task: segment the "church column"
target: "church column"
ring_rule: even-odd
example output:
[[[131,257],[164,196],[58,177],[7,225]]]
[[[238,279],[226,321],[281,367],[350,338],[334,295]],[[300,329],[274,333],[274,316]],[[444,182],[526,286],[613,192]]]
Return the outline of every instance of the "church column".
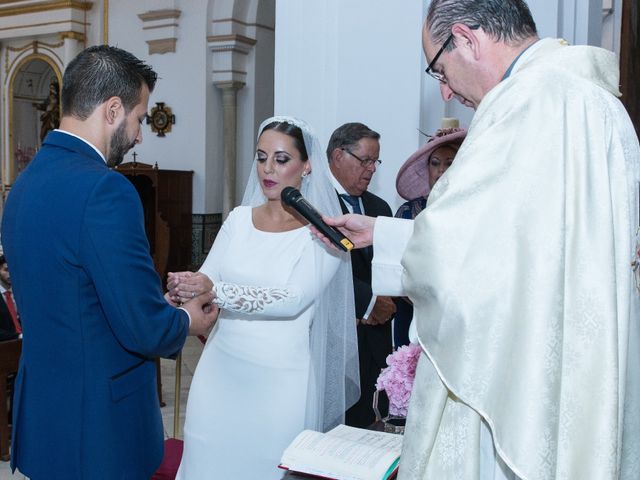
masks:
[[[72,31],[67,31],[59,33],[63,43],[63,56],[62,58],[64,68],[86,47],[84,45],[85,37],[83,33]]]
[[[247,57],[253,50],[256,40],[238,33],[226,32],[207,37],[208,46],[212,54],[212,83],[221,91],[223,108],[222,127],[224,142],[224,173],[222,214],[224,219],[235,206],[237,201],[236,194],[237,134],[238,113],[237,92],[246,85],[247,68]],[[217,26],[232,27],[226,22]]]
[[[223,210],[223,217],[224,219],[235,206],[236,198],[236,172],[237,116],[237,91],[244,87],[244,82],[236,81],[230,81],[226,82],[217,82],[213,84],[222,91],[223,119],[224,157]]]

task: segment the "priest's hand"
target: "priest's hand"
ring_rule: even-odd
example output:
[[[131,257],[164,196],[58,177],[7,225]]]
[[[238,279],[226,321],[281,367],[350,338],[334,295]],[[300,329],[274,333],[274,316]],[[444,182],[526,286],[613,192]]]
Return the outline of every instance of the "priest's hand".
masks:
[[[330,226],[335,227],[351,240],[356,248],[361,248],[369,246],[373,243],[373,231],[376,218],[357,214],[347,214],[336,217],[329,217],[323,216],[323,220]],[[310,226],[313,233],[328,246],[336,250],[339,250],[330,242],[331,241],[314,227]]]
[[[378,296],[371,312],[366,320],[363,319],[361,323],[368,325],[381,325],[392,319],[396,312],[396,306],[392,298],[387,296]]]

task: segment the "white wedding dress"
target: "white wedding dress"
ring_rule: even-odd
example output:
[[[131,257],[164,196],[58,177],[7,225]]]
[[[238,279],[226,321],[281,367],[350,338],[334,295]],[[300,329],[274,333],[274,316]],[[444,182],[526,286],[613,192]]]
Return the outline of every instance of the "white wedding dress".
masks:
[[[306,226],[287,232],[274,233],[257,230],[253,224],[251,206],[235,208],[224,223],[206,260],[201,269],[214,283],[221,307],[219,319],[208,339],[194,375],[189,394],[184,431],[184,452],[177,478],[183,480],[227,479],[240,480],[257,480],[280,479],[284,472],[277,468],[283,450],[305,426],[305,413],[310,365],[309,332],[314,310],[314,300],[337,271],[340,260],[328,255],[322,272],[316,272],[314,249],[322,248]]]

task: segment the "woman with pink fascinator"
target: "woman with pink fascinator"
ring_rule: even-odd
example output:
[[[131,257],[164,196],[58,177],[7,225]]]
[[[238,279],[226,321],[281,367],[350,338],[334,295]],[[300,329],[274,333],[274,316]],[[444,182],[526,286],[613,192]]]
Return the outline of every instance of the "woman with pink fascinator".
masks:
[[[402,166],[399,171],[396,180],[396,188],[399,195],[408,201],[401,205],[395,214],[396,218],[414,219],[420,212],[426,208],[429,193],[439,179],[451,165],[458,150],[466,135],[466,130],[460,128],[457,119],[444,119],[442,128],[436,131],[429,141],[412,154]],[[397,309],[394,321],[394,344],[396,348],[410,343],[409,336],[409,328],[413,314],[413,306],[405,297],[400,297],[395,300]]]

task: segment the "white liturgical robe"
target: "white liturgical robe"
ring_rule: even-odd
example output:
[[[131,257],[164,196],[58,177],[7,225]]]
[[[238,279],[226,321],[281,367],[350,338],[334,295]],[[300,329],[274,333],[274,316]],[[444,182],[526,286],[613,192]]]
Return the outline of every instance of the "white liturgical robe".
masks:
[[[419,363],[409,412],[399,479],[485,479],[481,458],[482,424],[488,425],[499,460],[522,479],[559,479],[636,480],[640,478],[640,401],[639,296],[632,263],[636,256],[640,148],[632,125],[618,98],[618,68],[615,54],[595,47],[569,46],[561,40],[539,40],[518,59],[510,76],[490,91],[481,102],[455,161],[431,191],[427,208],[413,221],[378,218],[374,233],[374,293],[409,296],[414,303],[418,334],[425,353]]]

